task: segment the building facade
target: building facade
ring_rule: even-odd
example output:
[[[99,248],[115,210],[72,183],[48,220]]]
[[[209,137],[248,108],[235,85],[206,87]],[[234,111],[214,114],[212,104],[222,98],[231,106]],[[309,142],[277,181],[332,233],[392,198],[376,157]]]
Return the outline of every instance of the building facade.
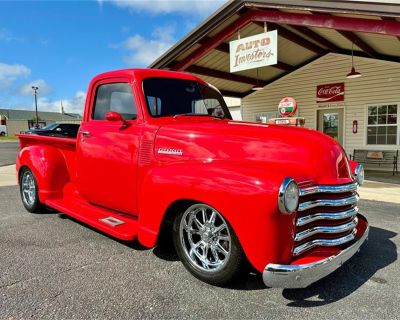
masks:
[[[233,110],[246,121],[268,122],[270,118],[279,117],[278,104],[283,97],[294,97],[298,106],[297,116],[305,118],[305,127],[321,131],[337,140],[350,156],[357,149],[376,151],[400,151],[400,130],[399,126],[400,108],[400,1],[344,0],[237,0],[228,2],[152,63],[149,67],[179,71],[190,72],[217,87],[225,97],[241,98],[241,108]],[[274,42],[270,52],[264,51],[254,39],[264,39],[266,44]],[[271,63],[259,64],[260,56],[272,53],[274,59]],[[331,91],[335,84],[339,97],[324,98],[324,91]],[[236,68],[232,61],[246,64],[245,68]],[[236,43],[242,43],[234,50]]]
[[[253,93],[242,99],[242,106],[243,120],[265,122],[269,119],[277,116],[278,104],[283,97],[290,96],[296,100],[298,108],[297,115],[305,118],[305,127],[327,133],[339,141],[349,155],[356,149],[387,150],[400,149],[400,127],[399,123],[400,103],[400,63],[391,62],[366,58],[356,58],[355,63],[362,76],[355,79],[347,79],[345,75],[349,72],[350,61],[348,56],[330,53],[315,61],[268,85],[262,90]],[[344,83],[344,101],[335,103],[317,103],[317,86],[331,83]]]
[[[7,135],[12,136],[16,134],[29,129],[36,124],[36,115],[35,111],[27,110],[0,109],[0,118],[1,124],[6,125],[7,129]],[[71,123],[79,123],[82,121],[82,117],[80,114],[60,112],[48,112],[38,111],[38,124],[42,127],[48,124],[56,122]]]

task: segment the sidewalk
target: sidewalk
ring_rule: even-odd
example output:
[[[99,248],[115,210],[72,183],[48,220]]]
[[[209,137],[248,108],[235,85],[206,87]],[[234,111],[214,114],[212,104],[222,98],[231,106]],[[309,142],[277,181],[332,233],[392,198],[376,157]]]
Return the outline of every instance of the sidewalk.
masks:
[[[400,185],[398,184],[387,183],[369,180],[365,180],[363,186],[359,188],[359,194],[361,199],[373,200],[378,201],[393,203],[400,204]]]
[[[392,184],[396,184],[400,185],[400,173],[395,175],[393,175],[391,171],[383,171],[369,170],[365,170],[365,179],[371,181],[376,182],[380,182]]]
[[[396,184],[388,183],[366,180],[363,186],[359,188],[359,194],[361,199],[372,200],[400,204],[400,184]],[[15,165],[0,167],[0,186],[10,186],[17,185],[15,170]]]
[[[10,186],[17,185],[16,172],[15,165],[10,165],[8,166],[4,166],[0,167],[0,187],[5,186]]]

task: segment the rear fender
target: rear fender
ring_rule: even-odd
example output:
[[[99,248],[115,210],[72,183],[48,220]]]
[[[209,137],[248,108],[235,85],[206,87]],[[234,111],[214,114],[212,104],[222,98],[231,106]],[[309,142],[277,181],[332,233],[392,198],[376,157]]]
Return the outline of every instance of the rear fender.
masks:
[[[64,185],[70,181],[66,162],[61,152],[55,147],[44,145],[32,145],[23,148],[19,153],[17,162],[18,178],[18,183],[22,167],[28,167],[34,174],[36,178],[39,190],[39,196],[40,202],[45,203],[48,199],[57,198],[61,198]]]

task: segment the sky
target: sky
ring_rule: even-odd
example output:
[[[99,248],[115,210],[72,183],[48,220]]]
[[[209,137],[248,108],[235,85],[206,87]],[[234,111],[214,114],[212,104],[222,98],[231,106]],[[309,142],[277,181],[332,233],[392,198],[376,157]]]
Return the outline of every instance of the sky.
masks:
[[[42,111],[59,111],[62,102],[66,113],[82,113],[88,84],[95,75],[106,71],[147,66],[224,4],[225,0],[134,0],[130,1],[114,0],[72,1],[0,1],[0,108],[8,108],[34,110],[33,86],[39,87],[38,96],[38,109]]]

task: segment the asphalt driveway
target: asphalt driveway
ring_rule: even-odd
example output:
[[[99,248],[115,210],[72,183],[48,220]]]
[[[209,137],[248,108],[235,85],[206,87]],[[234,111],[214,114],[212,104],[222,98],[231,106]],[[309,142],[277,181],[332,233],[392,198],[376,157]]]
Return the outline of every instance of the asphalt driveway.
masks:
[[[371,223],[370,239],[358,254],[335,273],[306,289],[288,290],[265,288],[259,275],[245,274],[240,283],[228,288],[213,287],[195,279],[185,270],[172,251],[164,248],[146,249],[134,243],[122,243],[58,213],[30,214],[23,209],[16,186],[0,187],[0,319],[133,319],[138,318],[251,319],[399,319],[400,285],[400,265],[398,261],[398,249],[400,245],[400,205],[369,201],[360,201],[360,207]]]

